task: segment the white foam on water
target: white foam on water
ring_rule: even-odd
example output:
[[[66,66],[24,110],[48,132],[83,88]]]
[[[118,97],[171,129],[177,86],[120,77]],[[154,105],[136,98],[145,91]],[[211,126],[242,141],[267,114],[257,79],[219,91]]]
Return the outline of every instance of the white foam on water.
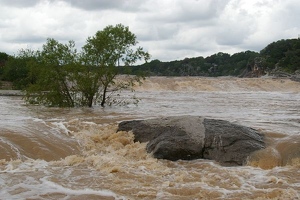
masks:
[[[2,170],[0,170],[0,173],[21,173],[30,171],[34,171],[38,169],[42,169],[47,167],[48,166],[48,162],[41,160],[28,159],[24,161],[20,160],[16,160],[6,161],[3,163]]]
[[[69,195],[83,195],[92,194],[96,195],[109,197],[113,197],[116,199],[124,199],[124,198],[119,196],[113,192],[109,190],[94,190],[89,188],[81,189],[72,189],[64,187],[58,184],[48,180],[47,181],[47,177],[40,179],[42,183],[41,182],[41,187],[39,191],[43,193],[41,194],[54,193],[61,193]]]
[[[67,199],[91,195],[124,199],[263,199],[299,199],[300,193],[299,157],[300,115],[300,84],[288,81],[244,79],[226,78],[221,79],[205,78],[155,78],[148,79],[146,84],[137,89],[136,95],[143,100],[138,106],[96,108],[90,109],[66,109],[24,106],[20,106],[21,100],[16,100],[11,105],[8,98],[0,99],[4,105],[9,107],[0,107],[0,129],[8,135],[14,135],[11,141],[0,135],[3,141],[20,151],[22,142],[16,144],[12,141],[20,141],[21,136],[32,140],[22,140],[42,143],[39,152],[29,145],[26,149],[32,153],[41,155],[41,159],[27,159],[21,156],[24,152],[19,153],[22,159],[18,160],[0,160],[0,198],[9,199]],[[133,143],[133,133],[123,132],[116,133],[116,123],[125,119],[149,118],[171,115],[195,115],[226,120],[259,129],[267,133],[272,145],[257,156],[262,159],[242,167],[223,167],[214,162],[205,160],[183,161],[174,162],[154,159],[145,150],[146,144]],[[44,160],[46,155],[65,152],[59,148],[67,146],[73,148],[80,146],[80,151],[75,152],[68,150],[64,157],[60,157],[48,162]],[[66,144],[75,138],[80,145]],[[289,156],[285,163],[281,160],[285,155]]]
[[[3,189],[0,191],[1,198],[6,199],[29,199],[27,198],[33,199],[55,199],[50,197],[57,195],[55,194],[65,195],[64,199],[68,199],[73,196],[90,195],[98,195],[100,199],[103,197],[112,197],[115,199],[127,199],[124,197],[120,196],[109,190],[102,190],[100,189],[96,190],[88,188],[82,189],[72,189],[64,187],[54,182],[47,180],[47,176],[39,180],[40,181],[33,180],[28,176],[27,179],[23,182],[15,185],[9,188]],[[17,194],[10,194],[16,190],[22,191]]]
[[[98,195],[99,198],[104,197],[112,197],[115,199],[125,199],[125,198],[109,190],[105,189],[92,189],[88,187],[82,188],[68,188],[50,180],[52,176],[52,170],[53,166],[50,166],[48,162],[41,160],[31,160],[33,159],[24,161],[18,160],[5,162],[5,167],[0,170],[0,191],[1,199],[25,199],[30,198],[45,199],[49,199],[45,196],[51,197],[51,195],[55,196],[57,194],[65,195],[64,199],[67,199],[72,196],[89,195]],[[74,169],[67,168],[63,174],[66,179],[70,176]],[[35,178],[30,174],[38,174]],[[13,178],[10,180],[6,178],[12,177]]]
[[[69,131],[70,132],[65,125],[64,122],[54,122],[50,123],[55,126],[54,127],[53,129],[60,133],[64,133],[65,135],[69,135]]]

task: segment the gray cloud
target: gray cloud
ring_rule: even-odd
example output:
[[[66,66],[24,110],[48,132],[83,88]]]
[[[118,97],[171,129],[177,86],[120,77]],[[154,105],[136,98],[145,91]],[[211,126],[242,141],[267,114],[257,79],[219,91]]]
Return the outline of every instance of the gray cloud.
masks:
[[[39,0],[0,0],[0,5],[4,5],[12,7],[30,7],[35,5],[39,3],[41,1]]]
[[[206,0],[208,1],[198,0],[200,1],[195,0],[185,1],[175,0],[173,1],[165,1],[169,3],[164,3],[161,1],[149,1],[143,5],[145,12],[143,16],[142,15],[140,20],[149,21],[156,23],[190,23],[203,24],[203,25],[207,24],[211,24],[212,20],[218,18],[218,17],[226,5],[229,0]],[[156,6],[161,9],[152,9]]]
[[[38,44],[42,43],[46,41],[46,37],[40,36],[41,35],[25,34],[18,34],[20,35],[15,35],[7,37],[6,36],[7,41],[6,39],[7,42],[22,43],[21,44],[23,43]]]
[[[80,9],[88,10],[92,11],[97,10],[106,10],[111,9],[115,10],[132,11],[137,11],[142,3],[143,3],[143,1],[137,0],[83,0],[62,0],[66,2],[67,2],[72,6],[76,7]]]
[[[144,26],[143,27],[140,31],[139,30],[138,37],[139,39],[145,41],[159,41],[172,39],[178,33],[179,29],[179,27],[173,24],[164,24],[166,25],[160,24],[152,24],[154,25],[149,24]]]
[[[165,61],[194,56],[205,56],[222,51],[229,53],[235,53],[239,51],[251,50],[258,51],[271,42],[281,39],[296,37],[300,34],[300,29],[298,19],[300,19],[300,0],[294,0],[177,0],[84,0],[0,0],[0,52],[13,53],[23,47],[40,48],[47,38],[51,37],[63,42],[74,39],[78,47],[82,46],[88,36],[94,35],[96,31],[101,30],[106,26],[121,23],[129,27],[132,32],[136,34],[140,45],[151,53],[153,59],[158,59]]]

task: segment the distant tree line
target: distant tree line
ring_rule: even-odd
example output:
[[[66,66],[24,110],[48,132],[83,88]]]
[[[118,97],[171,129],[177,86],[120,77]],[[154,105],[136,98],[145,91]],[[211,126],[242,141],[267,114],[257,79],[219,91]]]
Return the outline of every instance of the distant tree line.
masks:
[[[285,72],[292,73],[300,69],[300,39],[288,39],[286,40],[280,40],[267,45],[264,49],[259,52],[249,51],[241,52],[231,55],[227,53],[220,52],[212,55],[205,58],[201,56],[193,58],[186,58],[182,60],[178,60],[169,62],[163,62],[156,59],[151,61],[151,62],[136,66],[131,66],[129,73],[134,74],[142,74],[152,76],[229,76],[238,76],[245,75],[249,72],[259,69],[262,73],[261,75],[269,71],[279,67]]]
[[[135,74],[141,74],[153,76],[229,76],[227,75],[238,76],[242,72],[249,62],[250,62],[256,57],[260,54],[252,51],[247,51],[245,52],[237,53],[232,55],[225,53],[220,52],[207,57],[186,58],[182,60],[178,60],[169,62],[162,62],[158,60],[154,60],[148,63],[143,64],[138,66],[131,66],[130,69],[131,69],[130,73]]]

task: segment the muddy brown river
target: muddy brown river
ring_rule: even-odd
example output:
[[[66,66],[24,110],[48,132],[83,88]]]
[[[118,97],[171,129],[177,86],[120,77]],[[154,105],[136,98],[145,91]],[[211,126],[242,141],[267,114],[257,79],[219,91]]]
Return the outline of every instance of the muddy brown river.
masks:
[[[0,96],[0,199],[72,199],[168,199],[172,200],[209,199],[300,199],[300,83],[284,79],[261,78],[257,79],[241,79],[229,77],[214,78],[192,77],[152,77],[145,80],[144,84],[135,88],[135,96],[140,99],[140,104],[121,107],[67,108],[49,108],[41,106],[28,106],[23,101],[21,96]],[[194,115],[225,120],[257,129],[266,135],[267,148],[250,156],[248,165],[237,167],[224,167],[213,161],[208,160],[178,161],[157,160],[145,152],[145,143],[134,143],[132,133],[124,132],[116,133],[117,123],[124,120],[149,118],[179,115]],[[126,91],[120,95],[126,97],[132,93]]]

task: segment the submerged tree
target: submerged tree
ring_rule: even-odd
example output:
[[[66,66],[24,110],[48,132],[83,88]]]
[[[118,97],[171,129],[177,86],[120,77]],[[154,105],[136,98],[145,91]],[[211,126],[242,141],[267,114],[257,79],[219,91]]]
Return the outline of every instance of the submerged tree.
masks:
[[[36,82],[25,89],[26,91],[26,100],[31,103],[43,104],[50,106],[71,107],[75,106],[74,91],[71,90],[71,86],[72,84],[69,80],[69,76],[72,72],[71,67],[76,66],[76,62],[77,54],[75,47],[75,43],[71,41],[67,44],[60,43],[54,39],[48,39],[46,44],[43,46],[42,50],[36,52],[36,62],[31,64],[31,74],[36,77]]]
[[[82,49],[82,53],[76,53],[75,44],[72,40],[67,44],[62,44],[53,39],[48,39],[42,50],[36,53],[37,62],[32,64],[31,71],[37,78],[35,83],[26,88],[26,100],[31,103],[43,104],[50,106],[70,107],[79,106],[86,106],[90,107],[95,103],[99,102],[102,107],[107,103],[116,102],[108,93],[108,91],[114,92],[132,86],[140,78],[133,77],[116,81],[116,78],[119,72],[119,68],[129,66],[142,59],[148,60],[150,55],[140,47],[135,47],[137,43],[135,35],[129,31],[128,27],[119,24],[115,26],[108,26],[103,30],[96,33],[94,37],[89,37],[86,44]]]
[[[103,30],[96,33],[94,37],[89,37],[86,44],[83,48],[82,57],[84,64],[87,68],[95,67],[93,76],[93,84],[91,92],[88,96],[89,105],[90,107],[93,100],[92,98],[95,97],[95,98],[99,97],[101,106],[103,106],[109,98],[108,99],[107,93],[109,88],[113,86],[112,91],[119,90],[125,87],[132,85],[134,79],[128,79],[117,83],[115,79],[119,71],[120,64],[124,67],[129,66],[142,59],[148,60],[151,56],[140,47],[135,47],[138,43],[134,34],[130,32],[128,27],[119,24],[115,26],[108,26]],[[100,93],[96,95],[92,92],[96,92],[95,88],[98,88]],[[85,78],[86,76],[82,77]]]

